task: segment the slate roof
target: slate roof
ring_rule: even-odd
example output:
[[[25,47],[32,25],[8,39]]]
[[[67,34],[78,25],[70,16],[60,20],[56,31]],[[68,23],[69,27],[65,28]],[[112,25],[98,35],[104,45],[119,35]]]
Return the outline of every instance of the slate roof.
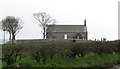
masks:
[[[55,29],[51,32],[87,32],[87,27],[84,25],[55,25],[54,28]],[[48,29],[47,33],[49,31]]]

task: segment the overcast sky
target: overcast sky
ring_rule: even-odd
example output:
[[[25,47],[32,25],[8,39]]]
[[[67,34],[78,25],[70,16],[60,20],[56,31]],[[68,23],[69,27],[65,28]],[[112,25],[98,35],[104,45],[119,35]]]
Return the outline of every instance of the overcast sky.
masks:
[[[24,26],[22,30],[20,31],[16,37],[18,39],[42,39],[41,27],[40,29],[39,24],[39,23],[33,16],[34,13],[43,12],[45,12],[49,14],[52,18],[56,19],[56,24],[69,25],[67,24],[74,25],[83,25],[84,23],[84,19],[88,20],[87,21],[88,39],[90,39],[94,40],[95,38],[98,39],[102,38],[104,37],[108,39],[106,40],[114,40],[118,39],[118,1],[120,0],[0,0],[0,21],[7,16],[12,16],[19,17],[24,22],[23,26]],[[3,33],[4,32],[0,31],[0,39],[4,38],[3,37]],[[6,36],[7,38],[9,37],[7,36]],[[7,32],[6,34],[8,34]]]

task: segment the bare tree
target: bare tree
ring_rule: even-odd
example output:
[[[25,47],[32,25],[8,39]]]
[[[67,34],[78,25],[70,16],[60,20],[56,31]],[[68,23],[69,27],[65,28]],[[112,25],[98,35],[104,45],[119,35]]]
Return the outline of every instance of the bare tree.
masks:
[[[9,38],[10,42],[12,39],[12,43],[15,39],[15,37],[20,30],[21,30],[23,26],[22,25],[23,23],[21,19],[17,18],[16,18],[13,16],[8,16],[0,22],[1,28],[4,32],[5,31],[9,32],[10,37]]]
[[[38,13],[33,14],[34,18],[40,22],[40,27],[42,27],[42,31],[41,31],[43,34],[43,38],[44,40],[46,36],[46,32],[49,28],[50,30],[50,26],[47,25],[51,25],[54,26],[54,25],[56,21],[56,20],[51,18],[50,15],[46,14],[48,13],[42,12],[40,12]]]

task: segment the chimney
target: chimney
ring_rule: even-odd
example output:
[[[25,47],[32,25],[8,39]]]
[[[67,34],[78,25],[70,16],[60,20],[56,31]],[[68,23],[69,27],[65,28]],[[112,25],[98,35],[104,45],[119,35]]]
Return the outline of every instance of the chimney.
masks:
[[[84,25],[86,26],[86,18],[84,21]]]

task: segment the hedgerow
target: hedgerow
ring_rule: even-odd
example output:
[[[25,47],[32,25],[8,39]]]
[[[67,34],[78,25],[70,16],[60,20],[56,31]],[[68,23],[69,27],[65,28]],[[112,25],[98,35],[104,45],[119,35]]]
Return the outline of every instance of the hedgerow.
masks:
[[[107,54],[105,53],[109,54],[116,53],[120,50],[118,49],[120,45],[117,44],[120,43],[120,41],[113,41],[97,42],[90,42],[86,43],[72,42],[56,42],[52,41],[48,42],[41,41],[43,42],[35,41],[37,42],[33,41],[34,42],[30,41],[31,42],[27,41],[25,41],[27,42],[23,41],[25,42],[19,42],[14,45],[6,44],[2,46],[2,50],[3,56],[2,58],[4,62],[5,61],[8,65],[16,63],[18,56],[20,61],[22,59],[21,54],[25,52],[30,53],[30,54],[34,60],[39,63],[40,62],[46,63],[47,60],[57,58],[66,58],[64,57],[72,58],[76,58],[76,56],[80,57],[84,57],[87,52],[93,52],[99,54],[97,55],[103,54]]]

